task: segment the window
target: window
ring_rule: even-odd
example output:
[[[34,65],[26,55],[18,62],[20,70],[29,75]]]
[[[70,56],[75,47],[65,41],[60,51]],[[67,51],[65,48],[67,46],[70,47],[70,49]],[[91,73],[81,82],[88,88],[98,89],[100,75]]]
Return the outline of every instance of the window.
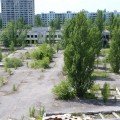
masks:
[[[37,38],[37,35],[35,35],[35,38]]]
[[[31,35],[31,38],[33,38],[33,35]]]
[[[28,38],[31,36],[27,35],[27,39]]]

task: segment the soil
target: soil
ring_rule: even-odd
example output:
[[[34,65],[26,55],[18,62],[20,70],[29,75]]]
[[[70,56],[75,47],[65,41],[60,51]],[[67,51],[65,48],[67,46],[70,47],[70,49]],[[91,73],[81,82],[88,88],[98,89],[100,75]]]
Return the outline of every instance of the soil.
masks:
[[[56,100],[55,97],[52,92],[52,88],[62,80],[65,78],[62,74],[63,65],[63,51],[60,51],[54,55],[53,61],[50,65],[50,68],[45,70],[27,68],[26,61],[24,61],[24,66],[21,67],[13,71],[13,75],[9,76],[8,79],[8,83],[4,86],[0,88],[0,120],[7,120],[10,118],[20,120],[22,116],[29,116],[29,108],[34,105],[37,109],[44,105],[47,114],[48,113],[73,113],[77,112],[77,113],[89,111],[97,111],[120,110],[120,102],[115,103],[111,103],[104,105],[103,102],[99,101],[85,100],[80,99],[71,101],[66,101]],[[116,86],[120,89],[120,75],[110,74],[111,79],[107,80],[110,84]],[[29,49],[25,49],[18,52],[18,50],[14,56],[19,58],[19,52],[21,55],[21,51],[23,54],[25,51],[29,51]],[[4,68],[0,68],[0,75],[5,75],[8,74],[4,72],[3,69]],[[98,83],[103,84],[107,81],[105,80],[101,80],[101,79],[96,81]],[[17,91],[13,91],[13,85],[17,86]],[[14,55],[10,55],[10,57],[12,56]]]

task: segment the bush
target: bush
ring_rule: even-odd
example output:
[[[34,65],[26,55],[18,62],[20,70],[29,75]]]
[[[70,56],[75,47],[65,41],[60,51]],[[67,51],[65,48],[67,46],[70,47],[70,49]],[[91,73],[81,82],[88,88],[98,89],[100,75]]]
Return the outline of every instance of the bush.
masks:
[[[94,94],[100,90],[100,84],[92,84],[94,85],[90,88],[90,92]]]
[[[75,91],[71,86],[68,80],[64,81],[61,81],[61,83],[57,85],[53,88],[53,92],[57,97],[58,99],[67,100],[75,98]]]
[[[105,104],[107,102],[109,97],[110,97],[110,85],[107,83],[105,83],[101,92],[102,94],[103,100]]]
[[[20,59],[16,58],[6,58],[5,61],[4,66],[7,68],[16,68],[22,66],[22,61]]]
[[[43,60],[36,60],[34,61],[30,64],[31,68],[35,68],[36,69],[40,68],[44,68],[44,69],[49,67],[49,65],[50,61],[48,57],[44,57],[46,58],[43,58]]]
[[[48,57],[51,61],[54,53],[54,50],[53,49],[50,45],[44,44],[40,46],[35,50],[31,53],[31,58],[35,59],[36,60],[41,60],[45,57]]]
[[[2,60],[2,52],[0,48],[0,63]]]

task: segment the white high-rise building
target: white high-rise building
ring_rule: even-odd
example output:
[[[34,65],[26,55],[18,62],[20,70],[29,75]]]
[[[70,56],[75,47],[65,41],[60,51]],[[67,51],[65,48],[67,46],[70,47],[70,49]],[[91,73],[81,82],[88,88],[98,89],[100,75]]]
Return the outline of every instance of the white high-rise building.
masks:
[[[29,25],[32,25],[33,27],[34,23],[34,0],[1,0],[1,7],[2,15],[3,27],[5,27],[11,20],[16,21],[20,18],[23,18],[24,22]]]

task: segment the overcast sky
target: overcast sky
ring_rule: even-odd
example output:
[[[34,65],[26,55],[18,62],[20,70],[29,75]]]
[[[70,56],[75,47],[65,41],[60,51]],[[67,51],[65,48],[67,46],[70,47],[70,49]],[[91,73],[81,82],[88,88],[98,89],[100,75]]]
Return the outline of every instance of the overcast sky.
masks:
[[[77,12],[83,9],[87,10],[91,12],[97,11],[99,9],[103,10],[105,9],[111,11],[115,10],[120,11],[120,0],[35,0],[35,13],[37,14],[39,13],[52,11],[59,12],[64,12],[68,11]]]
[[[83,9],[93,12],[91,11],[97,11],[99,9],[105,10],[104,9],[111,11],[115,10],[120,11],[120,0],[35,0],[35,13],[47,12],[52,11],[59,12],[63,12],[70,11],[77,12]]]

